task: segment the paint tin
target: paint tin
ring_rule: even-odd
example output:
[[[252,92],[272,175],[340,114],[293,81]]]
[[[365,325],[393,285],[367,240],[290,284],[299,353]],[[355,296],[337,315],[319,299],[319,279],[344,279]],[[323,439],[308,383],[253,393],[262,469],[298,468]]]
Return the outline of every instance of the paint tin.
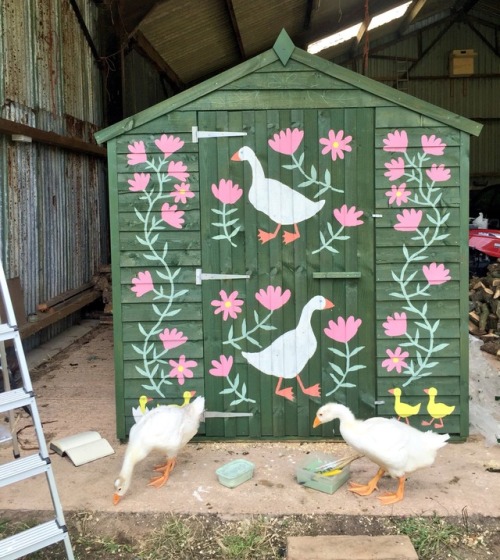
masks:
[[[237,459],[226,464],[216,470],[216,474],[220,483],[229,488],[233,488],[252,478],[254,470],[254,464],[243,459]]]
[[[299,465],[296,470],[296,477],[298,483],[305,486],[325,493],[332,494],[346,482],[350,476],[349,465],[345,466],[340,473],[333,476],[326,476],[320,473],[315,472],[317,468],[327,463],[335,461],[338,457],[324,454],[315,454],[309,456],[303,461]]]

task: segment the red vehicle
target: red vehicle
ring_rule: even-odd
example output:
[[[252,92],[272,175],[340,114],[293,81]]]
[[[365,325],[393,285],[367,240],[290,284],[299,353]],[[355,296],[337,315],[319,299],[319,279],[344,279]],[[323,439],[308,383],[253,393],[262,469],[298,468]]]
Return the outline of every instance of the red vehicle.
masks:
[[[479,229],[469,228],[469,275],[484,276],[488,265],[500,258],[500,230],[492,229]]]

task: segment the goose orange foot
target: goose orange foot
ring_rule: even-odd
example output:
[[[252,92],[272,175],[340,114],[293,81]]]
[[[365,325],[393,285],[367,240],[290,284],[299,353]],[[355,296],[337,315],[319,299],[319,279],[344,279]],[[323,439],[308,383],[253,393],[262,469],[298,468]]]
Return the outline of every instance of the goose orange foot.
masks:
[[[284,244],[288,244],[294,241],[300,237],[300,235],[297,224],[295,224],[294,227],[294,232],[284,232],[283,235],[283,240]]]
[[[277,235],[281,226],[279,223],[278,225],[274,232],[267,232],[261,229],[259,229],[258,237],[262,244],[263,244],[275,238]]]
[[[377,473],[374,478],[369,481],[368,484],[364,485],[353,482],[350,483],[349,487],[349,491],[361,496],[367,496],[373,493],[374,490],[378,490],[378,485],[377,487],[378,482],[385,472],[383,469],[379,469]]]
[[[171,472],[176,464],[176,459],[169,459],[165,465],[158,466],[153,469],[159,472],[163,472],[162,476],[152,478],[147,486],[152,486],[158,488],[162,487],[167,481]]]
[[[290,387],[282,389],[281,390],[281,386],[283,379],[284,378],[279,378],[279,380],[274,393],[285,398],[293,402],[294,400],[293,389]]]
[[[297,380],[301,389],[304,394],[315,397],[319,397],[321,396],[320,391],[321,391],[319,383],[313,385],[307,388],[305,388],[301,380],[300,376],[297,376]]]
[[[378,498],[382,504],[387,505],[393,504],[403,500],[404,494],[405,477],[401,477],[399,480],[398,490],[394,493],[386,493]]]

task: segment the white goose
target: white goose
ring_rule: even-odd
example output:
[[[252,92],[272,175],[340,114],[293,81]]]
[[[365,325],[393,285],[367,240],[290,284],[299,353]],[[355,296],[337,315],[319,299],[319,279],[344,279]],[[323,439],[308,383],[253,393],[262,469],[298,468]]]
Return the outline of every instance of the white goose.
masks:
[[[334,304],[329,300],[319,295],[312,298],[303,308],[297,327],[281,335],[267,347],[258,352],[242,352],[242,356],[255,368],[265,374],[274,376],[279,378],[275,393],[292,401],[294,400],[292,387],[281,389],[281,385],[284,378],[289,379],[296,377],[303,394],[320,397],[320,387],[318,383],[305,389],[299,375],[316,351],[317,341],[311,326],[311,319],[314,311],[332,308]]]
[[[254,151],[249,146],[242,146],[230,159],[234,161],[248,161],[252,170],[252,183],[248,193],[249,202],[258,210],[268,215],[272,220],[278,224],[274,232],[269,232],[259,229],[259,240],[264,243],[276,237],[282,225],[294,225],[294,232],[284,232],[283,239],[285,244],[291,243],[300,237],[297,224],[310,218],[319,212],[325,204],[325,200],[314,202],[280,181],[266,177],[263,168]]]
[[[357,420],[349,408],[341,404],[333,403],[327,403],[318,409],[313,427],[336,419],[340,419],[340,432],[346,443],[378,465],[379,469],[375,477],[365,485],[351,482],[349,490],[361,496],[367,496],[377,489],[378,482],[386,472],[391,476],[399,479],[397,491],[380,496],[379,499],[384,505],[393,504],[403,499],[406,474],[413,472],[418,469],[431,466],[434,462],[438,450],[444,446],[449,438],[449,434],[438,434],[432,431],[422,432],[393,418],[374,417],[363,421]]]
[[[159,488],[165,484],[176,463],[177,454],[196,434],[203,416],[205,401],[204,397],[197,397],[192,403],[182,406],[163,405],[148,411],[139,422],[133,425],[129,434],[129,442],[125,454],[121,471],[115,482],[115,491],[112,503],[117,504],[127,491],[130,485],[134,468],[136,464],[148,456],[151,451],[156,450],[160,451],[166,455],[166,464],[154,468],[162,475],[153,478],[148,485]]]

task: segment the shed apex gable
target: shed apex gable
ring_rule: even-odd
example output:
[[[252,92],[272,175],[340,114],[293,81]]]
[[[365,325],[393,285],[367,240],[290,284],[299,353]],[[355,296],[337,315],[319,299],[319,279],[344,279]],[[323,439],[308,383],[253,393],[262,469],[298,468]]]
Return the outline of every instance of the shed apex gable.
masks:
[[[272,49],[266,51],[191,88],[95,133],[97,143],[102,144],[149,122],[213,92],[242,77],[253,73],[279,60],[285,66],[292,59],[334,78],[345,82],[359,89],[380,97],[399,106],[431,118],[446,125],[476,136],[480,134],[483,125],[424,101],[357,73],[296,47],[286,31],[282,29]]]

